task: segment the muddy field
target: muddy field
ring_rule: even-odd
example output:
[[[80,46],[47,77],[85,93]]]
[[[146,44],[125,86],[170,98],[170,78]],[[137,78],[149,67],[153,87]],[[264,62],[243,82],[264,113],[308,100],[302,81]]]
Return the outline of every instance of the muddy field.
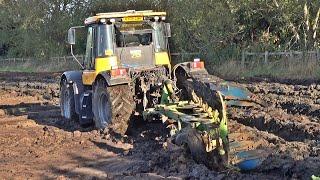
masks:
[[[60,115],[58,96],[59,88],[58,84],[59,74],[43,74],[0,73],[0,179],[41,179],[45,178],[60,179],[74,178],[79,179],[161,179],[165,178],[176,179],[310,179],[312,175],[320,175],[320,85],[310,84],[275,83],[262,81],[256,81],[252,83],[241,82],[245,86],[259,98],[267,102],[267,107],[259,107],[248,109],[229,108],[230,131],[244,133],[251,137],[260,141],[262,146],[269,149],[272,153],[257,170],[249,172],[241,172],[232,168],[224,172],[216,172],[208,170],[205,166],[195,163],[184,149],[173,145],[168,137],[168,133],[161,123],[145,123],[138,119],[132,120],[132,124],[127,137],[118,137],[106,132],[95,131],[92,127],[82,128],[76,122],[64,120]]]

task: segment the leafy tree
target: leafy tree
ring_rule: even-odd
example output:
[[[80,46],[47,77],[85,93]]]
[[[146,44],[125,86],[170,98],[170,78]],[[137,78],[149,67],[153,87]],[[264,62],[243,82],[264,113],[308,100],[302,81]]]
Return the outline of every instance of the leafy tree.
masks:
[[[320,1],[308,0],[212,0],[176,0],[172,1],[168,0],[71,0],[0,0],[0,56],[40,57],[44,58],[69,54],[69,49],[66,43],[67,30],[72,26],[82,25],[85,18],[100,12],[124,11],[129,9],[142,10],[150,9],[168,12],[168,20],[172,25],[173,38],[170,39],[172,52],[199,52],[209,60],[213,61],[234,58],[238,58],[242,49],[263,50],[297,50],[319,48],[320,39],[319,35]],[[85,33],[81,33],[83,39],[79,39],[76,49],[82,50],[85,43]]]

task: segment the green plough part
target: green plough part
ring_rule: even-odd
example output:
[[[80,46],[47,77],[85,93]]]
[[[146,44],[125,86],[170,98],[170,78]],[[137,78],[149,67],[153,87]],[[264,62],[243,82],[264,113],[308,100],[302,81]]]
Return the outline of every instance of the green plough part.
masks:
[[[231,105],[226,103],[230,102],[230,97],[226,96],[228,94],[216,88],[216,78],[212,77],[204,70],[196,70],[185,71],[189,64],[184,64],[185,66],[176,71],[179,78],[174,78],[177,86],[180,90],[181,96],[185,101],[180,101],[176,96],[171,80],[165,81],[160,104],[151,109],[147,109],[143,115],[146,120],[150,116],[158,115],[170,130],[170,134],[174,137],[174,141],[178,145],[186,144],[189,149],[191,154],[196,161],[203,164],[212,169],[219,170],[224,170],[231,166],[243,171],[249,171],[257,168],[270,153],[270,150],[267,151],[262,148],[258,148],[260,141],[246,137],[246,133],[228,132],[228,121],[226,113],[226,107]],[[239,90],[231,92],[237,94]],[[251,105],[247,104],[250,108]]]
[[[170,81],[166,81],[163,89],[161,101],[161,105],[156,105],[155,110],[166,116],[171,119],[178,121],[181,123],[190,124],[194,123],[194,127],[201,131],[212,131],[212,129],[219,129],[220,138],[225,142],[227,142],[228,131],[226,110],[225,109],[226,106],[220,93],[217,91],[217,96],[221,104],[221,110],[212,110],[206,113],[203,107],[202,101],[198,102],[188,101],[175,101],[173,96],[174,92]],[[196,111],[202,111],[203,112],[193,112]],[[189,113],[185,113],[188,111],[189,109]]]
[[[220,103],[220,109],[213,109],[210,107],[194,94],[193,100],[187,101],[180,101],[176,98],[170,81],[166,81],[162,93],[161,104],[157,105],[153,108],[147,109],[143,114],[144,119],[149,119],[150,116],[159,115],[165,124],[166,122],[171,129],[170,134],[177,137],[185,137],[183,142],[189,145],[190,150],[195,157],[196,161],[203,163],[213,168],[226,166],[228,162],[228,157],[229,147],[227,119],[225,105],[221,94],[218,91],[216,97],[220,99],[216,100]],[[222,162],[219,164],[212,164],[212,162]]]

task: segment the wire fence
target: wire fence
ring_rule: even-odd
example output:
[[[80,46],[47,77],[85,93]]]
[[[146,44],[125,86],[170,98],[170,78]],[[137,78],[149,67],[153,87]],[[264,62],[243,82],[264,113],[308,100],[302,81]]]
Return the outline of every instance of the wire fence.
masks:
[[[311,60],[316,61],[320,61],[320,49],[315,49],[317,50],[309,51],[293,51],[275,52],[271,52],[267,51],[263,52],[254,52],[242,51],[241,64],[246,64],[251,62],[252,64],[252,61],[257,62],[261,62],[265,64],[269,64],[268,63],[282,60],[295,61],[299,60],[300,61],[306,61]]]
[[[46,60],[45,60],[38,58],[0,58],[0,65],[7,65],[24,63],[43,62],[48,62],[64,63],[73,62],[74,58],[73,56],[58,56],[56,57],[52,57]],[[176,61],[174,62],[179,62],[192,61],[194,58],[198,57],[199,53],[188,53],[184,52],[182,53],[171,53],[171,58]],[[85,56],[83,55],[76,55],[76,58],[81,62],[83,62],[85,58]]]
[[[255,52],[243,51],[240,60],[242,65],[256,63],[261,63],[268,64],[268,63],[286,59],[290,61],[299,60],[303,61],[306,60],[313,60],[320,61],[320,50],[318,49],[311,51],[294,51],[272,52],[267,51],[263,52]],[[52,62],[60,64],[61,63],[74,63],[74,56],[58,56],[56,57],[52,57],[45,60],[44,59],[36,58],[29,57],[29,58],[0,58],[0,65],[4,66],[6,65],[10,65],[28,63],[41,63]],[[181,53],[171,53],[171,58],[175,64],[176,63],[190,61],[200,56],[200,53],[196,52],[183,52]],[[85,56],[83,55],[76,55],[76,57],[80,62],[84,62]]]
[[[26,58],[0,58],[0,64],[6,65],[5,64],[19,63],[36,62],[45,62],[49,60],[51,63],[52,61],[55,62],[60,63],[72,61],[75,58],[72,56],[63,56],[59,57],[52,57],[47,60],[46,60],[39,58],[30,58],[32,57]],[[84,55],[76,55],[76,58],[83,61],[84,59]]]

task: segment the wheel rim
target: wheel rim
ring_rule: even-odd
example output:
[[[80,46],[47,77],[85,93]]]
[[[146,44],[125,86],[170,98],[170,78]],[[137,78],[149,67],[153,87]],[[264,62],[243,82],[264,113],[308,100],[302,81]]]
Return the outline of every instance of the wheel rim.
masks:
[[[99,99],[98,108],[98,112],[100,121],[102,125],[102,126],[106,126],[109,122],[110,124],[111,114],[111,109],[110,107],[108,95],[105,92],[101,94]]]
[[[63,111],[64,115],[66,118],[70,118],[71,114],[70,113],[70,100],[68,91],[66,90],[63,95]]]

